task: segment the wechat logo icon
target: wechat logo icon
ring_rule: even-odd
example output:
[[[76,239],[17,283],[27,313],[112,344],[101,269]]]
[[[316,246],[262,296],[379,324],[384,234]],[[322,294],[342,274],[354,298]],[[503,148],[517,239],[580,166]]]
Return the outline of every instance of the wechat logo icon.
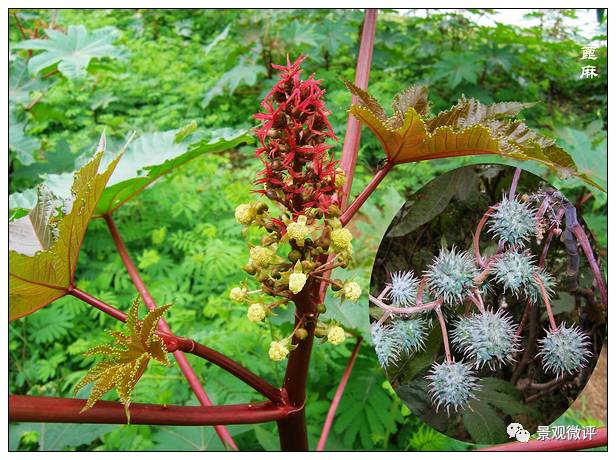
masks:
[[[528,442],[530,438],[530,434],[529,431],[525,430],[521,424],[513,422],[509,424],[507,428],[507,433],[511,439],[514,437],[520,442]]]

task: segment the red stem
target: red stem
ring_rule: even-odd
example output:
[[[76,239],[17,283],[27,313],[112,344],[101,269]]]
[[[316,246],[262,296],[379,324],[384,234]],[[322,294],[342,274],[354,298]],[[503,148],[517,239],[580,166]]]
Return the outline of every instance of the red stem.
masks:
[[[452,358],[451,356],[449,343],[447,330],[445,322],[444,317],[440,308],[440,307],[435,309],[439,322],[441,329],[442,336],[443,340],[446,359],[446,363],[452,363]]]
[[[340,218],[340,220],[343,226],[347,224],[359,209],[370,196],[394,165],[394,163],[388,160],[382,168],[378,170],[371,180],[361,193],[357,196],[350,206],[345,210]]]
[[[484,214],[480,220],[477,226],[473,239],[473,245],[475,258],[477,263],[481,268],[485,268],[485,263],[481,254],[479,244],[480,242],[481,232],[488,219],[494,210],[491,206]]]
[[[509,200],[513,200],[515,197],[516,189],[520,178],[521,172],[521,168],[517,167],[515,170],[514,174],[510,188],[509,195]]]
[[[606,308],[607,306],[607,291],[601,271],[595,258],[593,252],[589,239],[579,223],[575,223],[571,229],[583,250],[589,263],[599,290],[602,302]]]
[[[285,404],[286,400],[285,393],[231,359],[221,353],[187,338],[175,336],[174,334],[165,332],[159,330],[157,334],[163,339],[168,350],[173,353],[180,351],[193,354],[202,358],[218,366],[237,377],[243,381],[263,395],[275,402]],[[71,288],[68,292],[78,298],[92,305],[124,322],[126,321],[126,314],[89,294],[76,288]]]
[[[277,388],[228,357],[223,354],[190,339],[176,337],[178,340],[178,350],[180,350],[200,357],[220,367],[235,376],[272,401],[281,404],[286,404],[286,396],[283,390]]]
[[[547,440],[543,441],[537,440],[531,440],[525,443],[515,441],[510,443],[495,445],[477,450],[484,451],[539,451],[543,452],[554,451],[574,451],[599,447],[606,446],[608,441],[607,436],[607,427],[598,428],[594,436],[590,439],[562,440]]]
[[[377,14],[378,10],[374,9],[366,9],[365,16],[362,28],[359,51],[356,68],[355,85],[360,88],[366,90],[368,86],[375,34]],[[344,144],[342,152],[341,165],[346,177],[346,181],[343,190],[343,195],[341,201],[341,210],[346,207],[351,190],[361,135],[361,126],[359,121],[350,115],[348,118]],[[357,103],[357,98],[353,96],[353,103]]]
[[[122,311],[111,306],[99,299],[73,286],[70,286],[67,293],[87,303],[105,313],[125,323],[127,319],[127,314]]]
[[[290,353],[285,375],[284,388],[292,405],[300,409],[294,416],[278,422],[279,435],[282,450],[308,450],[308,444],[304,407],[306,396],[306,385],[309,362],[314,336],[315,321],[318,315],[317,307],[327,288],[327,284],[323,282],[317,284],[315,279],[306,286],[294,299],[296,314],[296,324],[305,319],[304,327],[308,333],[307,337],[303,340],[299,340],[294,335],[293,342],[297,347]],[[361,129],[358,121],[349,116],[341,161],[341,166],[346,175],[346,180],[340,200],[342,210],[346,205],[352,183],[359,146]],[[376,24],[377,10],[366,10],[361,36],[355,83],[362,88],[367,88],[373,48]],[[328,278],[329,270],[322,275]]]
[[[341,380],[340,381],[329,409],[317,446],[316,451],[324,451],[327,440],[335,415],[336,411],[341,399],[353,368],[360,349],[363,338],[358,337],[355,345]]]
[[[201,407],[147,404],[133,403],[130,407],[130,424],[191,426],[200,425],[249,424],[266,422],[284,419],[292,413],[292,409],[287,406],[278,405],[271,402]],[[109,401],[98,401],[89,411],[81,412],[86,401],[82,399],[9,395],[9,420],[17,422],[82,423],[113,424],[127,424],[126,412],[123,404]]]
[[[540,288],[541,293],[547,312],[552,332],[556,331],[559,328],[557,328],[548,295],[546,290],[544,284],[539,276],[535,274],[533,275],[536,282]]]
[[[156,303],[146,287],[129,255],[126,247],[113,220],[111,214],[105,214],[104,217],[118,252],[130,276],[132,281],[148,309],[153,310],[157,308]],[[174,356],[182,372],[197,398],[202,406],[212,406],[212,402],[204,389],[200,383],[196,374],[183,352],[178,350],[173,353]],[[215,429],[222,442],[236,450],[238,450],[237,446],[225,426],[216,426]],[[159,331],[169,334],[173,334],[165,320],[161,318],[158,324]]]

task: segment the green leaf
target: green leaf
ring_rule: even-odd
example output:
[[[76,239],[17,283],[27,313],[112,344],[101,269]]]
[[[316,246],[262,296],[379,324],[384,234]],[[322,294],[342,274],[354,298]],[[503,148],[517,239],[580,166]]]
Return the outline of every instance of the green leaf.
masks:
[[[39,196],[39,202],[28,215],[9,223],[9,319],[13,320],[31,313],[45,306],[54,300],[64,295],[73,280],[80,248],[90,219],[107,181],[121,157],[121,152],[101,173],[97,172],[105,149],[105,138],[103,134],[95,157],[75,174],[72,190],[72,199],[63,203],[61,215],[56,215],[54,211],[56,201],[53,196],[42,192]],[[51,230],[44,228],[43,224],[51,225]]]
[[[237,87],[242,84],[252,86],[256,84],[258,76],[268,73],[263,65],[253,62],[246,56],[242,56],[237,65],[225,73],[219,80],[205,95],[202,103],[203,107],[207,107],[214,98],[226,93],[230,95],[234,93]]]
[[[250,141],[248,134],[244,131],[221,130],[212,132],[208,139],[203,140],[196,144],[190,145],[186,142],[176,142],[176,137],[180,130],[174,130],[163,132],[145,134],[133,142],[126,152],[109,181],[108,186],[103,193],[95,211],[97,215],[105,214],[113,211],[138,194],[151,184],[162,176],[192,160],[206,153],[219,153],[233,148],[240,144]]]
[[[607,189],[607,137],[596,143],[593,142],[593,136],[586,130],[583,131],[568,127],[558,131],[560,139],[558,143],[567,150],[576,164],[579,172],[586,175],[594,180],[603,188]],[[573,182],[562,184],[568,187],[577,185],[573,181]],[[601,193],[602,197],[606,200],[605,193]]]
[[[356,304],[349,301],[341,301],[340,297],[335,297],[329,288],[326,295],[325,302],[327,310],[320,318],[325,321],[330,320],[334,320],[343,326],[345,330],[352,331],[370,341],[370,330],[369,317],[366,303],[363,296]],[[333,273],[332,277],[344,280],[349,279],[353,279],[357,281],[362,281],[363,277],[359,276],[362,272],[359,270],[345,270],[335,269]],[[367,286],[362,286],[362,292],[367,292]]]
[[[187,426],[162,426],[152,436],[155,451],[222,451],[226,450],[217,435],[213,427]]]
[[[9,72],[9,103],[13,111],[17,105],[24,106],[28,105],[32,102],[31,97],[31,93],[38,91],[44,91],[50,85],[50,81],[45,81],[38,78],[31,78],[28,73],[27,62],[23,59],[18,58],[10,63]]]
[[[494,444],[507,441],[506,427],[502,418],[498,413],[487,404],[479,401],[472,401],[469,408],[462,415],[462,422],[475,443],[484,444]]]
[[[28,67],[31,73],[36,74],[42,70],[57,64],[59,72],[66,77],[72,79],[83,78],[86,74],[86,68],[92,59],[106,57],[117,58],[122,56],[121,49],[112,44],[119,36],[119,32],[114,27],[106,27],[89,32],[83,25],[76,26],[70,25],[66,33],[51,29],[45,30],[48,40],[40,39],[28,40],[15,44],[12,48],[32,50],[44,50],[39,54],[34,56],[29,60]]]
[[[18,161],[24,165],[31,165],[35,160],[34,156],[36,151],[40,149],[40,142],[36,139],[27,135],[25,132],[26,123],[22,122],[18,122],[11,111],[9,117],[9,150],[13,151],[16,154]]]
[[[98,202],[93,217],[112,212],[137,195],[161,177],[177,168],[206,153],[219,153],[251,140],[250,136],[243,130],[237,131],[226,129],[212,131],[207,138],[191,144],[176,140],[182,129],[163,132],[147,133],[132,142],[118,164]],[[59,174],[48,174],[43,182],[59,199],[66,199],[70,194],[70,185],[72,176],[69,172]],[[9,209],[31,209],[34,203],[35,189],[9,195]]]
[[[9,425],[9,429],[11,438],[19,440],[25,433],[31,432],[35,432],[39,433],[38,440],[38,451],[61,451],[68,447],[77,447],[83,445],[88,445],[105,434],[117,428],[118,425],[94,424],[52,423],[21,423],[13,425]],[[17,443],[13,442],[9,450],[17,450]]]
[[[383,387],[383,374],[373,360],[368,360],[360,355],[358,358],[340,403],[334,423],[333,429],[335,433],[343,437],[345,446],[352,448],[359,448],[373,450],[376,444],[374,440],[385,440],[386,434],[394,432],[399,415],[399,410],[392,411],[392,407],[395,403],[388,392]]]
[[[482,65],[478,56],[474,54],[468,54],[449,52],[442,53],[441,59],[434,67],[436,79],[447,78],[450,88],[455,89],[463,80],[474,85],[477,81],[477,77],[482,68]]]
[[[477,180],[477,176],[471,168],[465,168],[459,169],[448,175],[438,177],[421,189],[421,194],[416,195],[404,205],[401,211],[401,217],[398,222],[387,234],[388,237],[399,237],[407,235],[416,229],[430,221],[444,211],[456,194],[461,194],[472,188]]]
[[[219,43],[223,41],[227,38],[231,25],[232,24],[228,24],[223,30],[223,31],[216,36],[204,49],[204,54],[206,55]]]
[[[32,330],[37,332],[33,336],[35,343],[42,344],[51,343],[67,336],[73,327],[73,315],[68,312],[62,312],[52,309],[45,309],[32,316],[29,326]]]

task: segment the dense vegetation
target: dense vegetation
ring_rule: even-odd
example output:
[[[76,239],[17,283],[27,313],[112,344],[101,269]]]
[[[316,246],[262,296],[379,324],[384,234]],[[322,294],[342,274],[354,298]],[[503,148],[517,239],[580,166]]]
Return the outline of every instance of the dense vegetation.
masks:
[[[73,170],[91,153],[104,127],[111,146],[120,145],[131,130],[154,136],[195,123],[201,131],[220,133],[252,128],[252,115],[275,77],[270,65],[306,53],[306,69],[322,80],[335,134],[343,139],[350,97],[342,79],[353,79],[362,15],[360,11],[294,10],[280,11],[91,10],[25,11],[12,12],[10,34],[12,46],[32,37],[45,38],[44,28],[103,37],[105,44],[90,51],[92,60],[76,60],[67,54],[59,63],[46,61],[44,43],[32,53],[25,46],[12,48],[10,70],[10,192],[27,192],[11,196],[12,208],[31,198],[27,190],[45,178],[50,187],[63,187]],[[558,20],[573,11],[542,13],[544,25],[525,29],[499,23],[489,27],[479,26],[462,14],[431,12],[426,18],[385,11],[379,16],[370,84],[371,92],[384,101],[412,83],[429,84],[434,113],[453,104],[461,92],[487,103],[504,100],[539,101],[539,105],[525,112],[530,126],[555,137],[571,153],[581,169],[606,185],[607,47],[597,49],[598,79],[580,79],[581,47],[589,42]],[[244,308],[229,302],[228,291],[245,277],[239,268],[249,255],[232,209],[251,198],[251,181],[260,166],[254,159],[255,144],[245,144],[223,155],[205,155],[163,179],[165,186],[154,186],[117,212],[117,223],[157,302],[179,305],[168,312],[171,329],[217,348],[273,382],[281,381],[282,365],[263,359],[272,338],[269,327],[246,322]],[[116,327],[112,320],[72,298],[65,298],[30,316],[10,324],[10,392],[21,394],[69,396],[91,362],[80,353],[105,339],[104,329]],[[338,412],[328,449],[463,449],[467,447],[437,433],[412,416],[390,389],[369,343],[364,345]],[[212,428],[127,426],[48,426],[21,424],[10,427],[12,449],[177,450],[216,449],[222,447]],[[354,265],[347,273],[367,284],[376,248],[386,225],[407,196],[441,172],[474,159],[417,163],[395,169],[352,228],[358,240]],[[78,266],[79,286],[113,305],[129,307],[135,293],[101,218],[91,223]],[[315,444],[331,398],[351,350],[350,346],[314,348],[307,411],[311,448]],[[134,400],[160,403],[197,404],[177,367],[152,366],[136,387]],[[607,196],[576,181],[557,181],[569,198],[579,204],[605,256]],[[243,402],[257,395],[220,369],[198,360],[192,361],[216,404]],[[274,424],[229,427],[242,450],[278,448]],[[364,135],[354,190],[362,189],[383,156],[375,137]],[[327,314],[364,335],[368,329],[368,313],[359,306],[347,306],[343,312],[333,302]],[[273,321],[291,327],[289,315],[280,314]],[[531,166],[532,171],[546,173],[541,167]]]

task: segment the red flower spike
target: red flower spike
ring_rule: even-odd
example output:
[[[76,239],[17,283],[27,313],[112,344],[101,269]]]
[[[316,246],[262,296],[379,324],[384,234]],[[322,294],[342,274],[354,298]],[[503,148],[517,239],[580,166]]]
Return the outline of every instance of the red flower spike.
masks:
[[[273,65],[279,72],[279,80],[261,103],[262,111],[253,117],[261,122],[256,131],[261,146],[256,151],[256,155],[264,164],[265,168],[258,173],[260,177],[254,184],[263,184],[264,188],[256,191],[262,194],[269,190],[294,216],[302,215],[309,208],[317,208],[327,215],[329,206],[338,203],[338,189],[335,184],[337,162],[329,150],[333,147],[325,142],[328,138],[337,140],[328,119],[329,113],[322,100],[325,91],[320,88],[320,80],[316,80],[312,74],[306,81],[300,78],[302,70],[300,66],[306,57],[301,56],[292,64],[287,57],[287,65]]]

